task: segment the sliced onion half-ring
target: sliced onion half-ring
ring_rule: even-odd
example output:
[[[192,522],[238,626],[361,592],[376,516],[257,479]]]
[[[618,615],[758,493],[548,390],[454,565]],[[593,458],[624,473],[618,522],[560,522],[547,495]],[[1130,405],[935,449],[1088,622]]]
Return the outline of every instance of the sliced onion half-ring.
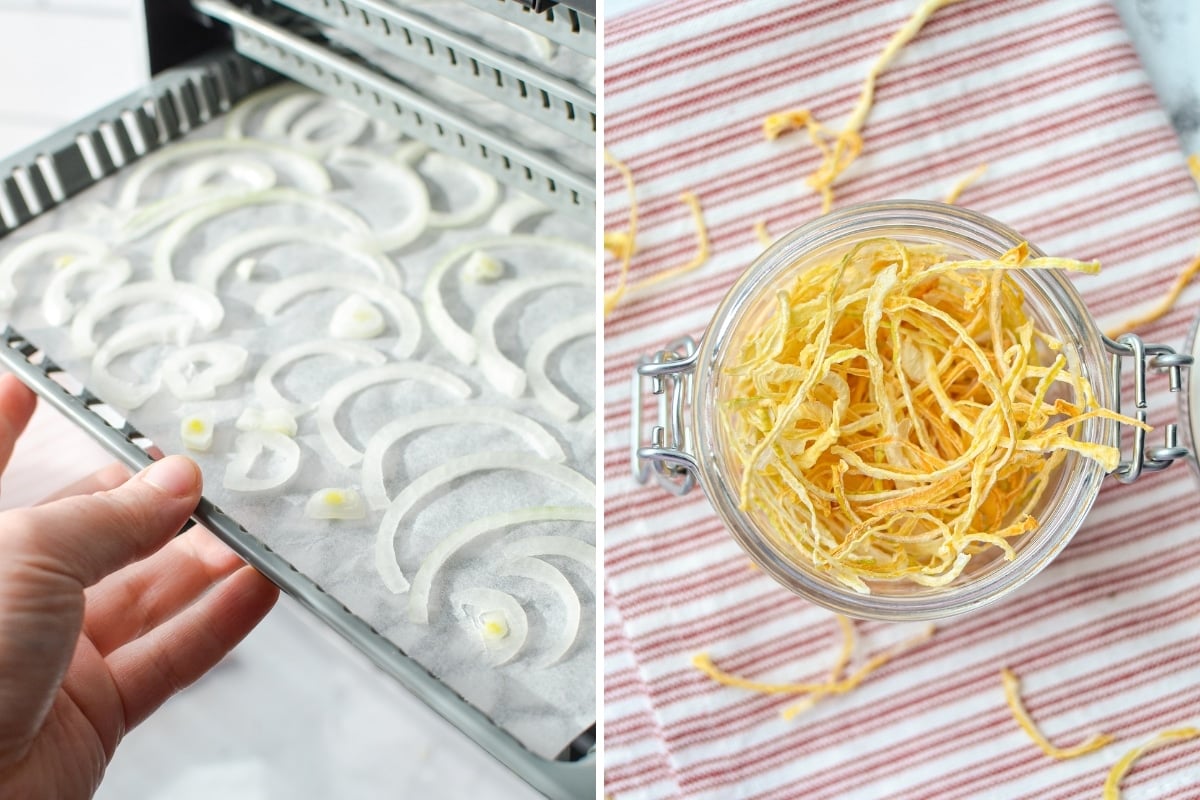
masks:
[[[408,590],[409,582],[397,562],[394,538],[405,516],[420,502],[438,489],[459,478],[476,473],[500,470],[515,470],[537,475],[569,487],[586,503],[594,503],[595,485],[584,476],[560,464],[532,456],[528,452],[506,452],[478,453],[449,460],[412,479],[389,505],[378,530],[375,551],[377,569],[388,589],[398,594]]]
[[[461,399],[469,397],[472,390],[469,384],[457,376],[439,367],[421,362],[403,362],[386,364],[350,375],[331,386],[322,397],[317,409],[317,417],[320,433],[326,445],[341,465],[350,466],[358,463],[364,454],[343,437],[336,427],[336,416],[342,405],[354,395],[376,385],[407,380],[417,381],[442,390]],[[448,408],[443,410],[458,413],[459,408]]]
[[[580,506],[572,507],[552,507],[546,506],[521,509],[493,514],[470,522],[441,540],[425,557],[413,579],[408,599],[408,615],[411,622],[418,624],[429,624],[429,601],[433,583],[439,571],[460,549],[482,537],[520,525],[551,521],[573,521],[594,522],[596,513],[594,508]]]
[[[383,462],[386,451],[397,442],[415,432],[439,426],[477,424],[492,425],[505,428],[521,437],[539,456],[548,461],[560,463],[567,457],[557,439],[533,419],[503,408],[487,406],[459,406],[425,410],[393,420],[377,431],[369,440],[363,458],[363,484],[364,494],[373,509],[386,509],[390,502],[384,481]]]

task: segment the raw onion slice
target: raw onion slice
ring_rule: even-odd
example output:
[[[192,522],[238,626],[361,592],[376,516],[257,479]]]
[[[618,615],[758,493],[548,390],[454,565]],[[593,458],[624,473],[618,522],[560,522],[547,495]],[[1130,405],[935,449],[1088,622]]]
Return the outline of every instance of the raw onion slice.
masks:
[[[552,257],[551,251],[564,252],[590,261],[593,257],[591,250],[568,240],[539,236],[517,235],[508,237],[487,238],[463,245],[451,251],[433,266],[428,274],[422,289],[422,302],[426,318],[434,335],[449,352],[462,363],[469,364],[475,360],[478,348],[474,337],[450,316],[441,293],[441,285],[444,277],[461,259],[469,257],[477,251],[510,247],[525,247],[538,250],[544,259]]]
[[[66,231],[56,231],[39,235],[18,244],[0,260],[0,308],[9,308],[17,297],[18,291],[14,281],[16,273],[42,259],[52,256],[65,267],[70,266],[74,260],[82,258],[94,261],[102,260],[110,251],[109,244],[94,236]]]
[[[553,325],[535,339],[526,355],[525,370],[529,385],[536,399],[547,411],[563,421],[570,421],[578,412],[579,406],[551,382],[546,372],[546,363],[550,354],[569,341],[596,333],[595,317],[591,313],[569,318]]]
[[[71,334],[72,343],[79,355],[91,355],[96,351],[95,328],[100,321],[110,318],[116,310],[129,306],[141,304],[167,304],[174,305],[188,312],[203,331],[211,332],[220,326],[224,315],[223,307],[215,295],[189,284],[146,281],[123,285],[107,293],[95,295],[80,308],[72,321]]]
[[[214,425],[211,415],[204,413],[188,415],[182,419],[180,425],[180,437],[185,447],[191,450],[199,452],[207,452],[212,446],[214,435]]]
[[[279,204],[291,204],[309,207],[321,211],[337,221],[346,228],[356,233],[367,233],[370,227],[357,213],[329,199],[286,188],[274,188],[265,190],[216,199],[194,208],[175,219],[163,232],[157,240],[152,261],[152,272],[156,279],[167,281],[175,279],[172,264],[175,252],[188,234],[201,225],[217,217],[245,207]]]
[[[92,294],[104,294],[112,291],[125,283],[133,273],[128,259],[102,256],[98,258],[85,257],[73,261],[66,266],[55,270],[46,285],[42,300],[42,314],[51,325],[64,325],[73,317],[79,305],[70,298],[71,292],[76,282],[86,275],[93,274],[100,277],[87,289]]]
[[[409,584],[396,559],[394,539],[405,515],[433,492],[457,479],[474,473],[498,470],[510,470],[526,472],[558,482],[573,490],[587,503],[595,503],[595,485],[578,473],[558,463],[534,457],[528,453],[518,451],[477,453],[449,460],[412,479],[389,505],[378,530],[375,549],[376,567],[387,588],[397,594],[408,590]]]
[[[191,192],[204,188],[216,188],[211,183],[214,178],[223,175],[231,177],[244,186],[243,191],[259,191],[274,187],[277,183],[277,175],[271,167],[260,160],[239,155],[221,155],[199,160],[182,171],[180,177],[180,188],[182,192]]]
[[[239,434],[235,441],[234,456],[225,469],[223,487],[231,491],[248,492],[269,491],[285,484],[298,472],[300,459],[300,448],[294,439],[278,432],[266,431],[252,431]],[[249,474],[255,462],[264,451],[271,451],[283,459],[275,474],[262,478],[251,478]]]
[[[574,521],[595,522],[595,510],[588,507],[533,507],[490,515],[473,521],[455,531],[440,541],[426,556],[413,579],[408,601],[408,615],[411,622],[418,624],[429,624],[429,600],[434,579],[439,571],[456,552],[482,536],[519,525],[549,521]],[[568,537],[530,537],[539,539]],[[519,556],[530,555],[534,553],[520,553]],[[592,565],[594,567],[594,547]]]
[[[246,124],[252,114],[262,106],[278,102],[293,95],[311,95],[316,94],[305,87],[289,82],[285,82],[280,84],[263,89],[251,95],[234,106],[226,116],[225,121],[225,136],[230,139],[243,139],[246,135]]]
[[[195,323],[192,318],[182,315],[169,315],[133,322],[118,330],[96,350],[92,360],[89,383],[94,391],[112,405],[128,410],[140,407],[158,390],[159,378],[158,372],[148,381],[141,383],[125,380],[112,374],[108,367],[119,357],[135,350],[156,344],[185,345],[193,331]]]
[[[392,155],[393,159],[405,164],[412,165],[418,162],[429,150],[428,146],[421,142],[412,140],[398,144]]]
[[[330,289],[348,290],[374,298],[390,313],[397,327],[398,337],[392,351],[398,358],[407,358],[415,352],[420,342],[421,334],[421,320],[415,306],[407,297],[397,290],[363,279],[334,272],[310,272],[284,279],[262,292],[255,305],[256,311],[271,320],[287,305],[303,294]]]
[[[472,184],[476,191],[472,202],[463,208],[446,212],[430,210],[428,223],[430,227],[443,228],[465,227],[482,219],[494,206],[499,196],[499,184],[492,176],[461,161],[449,157],[437,152],[428,152],[424,157],[423,161],[431,170],[457,173],[463,178],[456,183],[466,182]]]
[[[561,556],[575,561],[595,571],[597,563],[596,547],[576,538],[567,536],[531,536],[504,544],[504,555],[510,559],[540,556]]]
[[[335,250],[362,263],[379,282],[387,286],[396,287],[400,285],[399,272],[387,257],[358,245],[348,237],[332,235],[327,232],[295,225],[280,225],[254,228],[228,238],[197,260],[195,283],[215,293],[226,271],[233,265],[242,279],[249,280],[257,263],[256,259],[246,258],[249,253],[281,245],[303,243]]]
[[[550,645],[544,661],[541,666],[545,667],[550,666],[562,660],[570,650],[577,638],[581,614],[581,603],[578,595],[568,579],[560,570],[545,562],[535,558],[521,558],[504,565],[503,574],[521,577],[547,585],[562,603],[566,614],[564,625]]]
[[[342,405],[354,395],[370,387],[385,383],[413,380],[447,392],[461,399],[469,397],[472,390],[469,384],[457,376],[439,367],[419,362],[389,363],[353,374],[331,386],[320,400],[317,411],[318,427],[326,445],[343,466],[351,466],[362,460],[363,452],[353,446],[341,435],[336,426],[336,417]],[[454,413],[451,421],[463,421],[459,408],[443,409]]]
[[[298,427],[295,417],[288,409],[275,407],[265,409],[251,406],[244,409],[235,422],[235,428],[244,431],[271,431],[294,437],[298,431]]]
[[[526,382],[525,371],[501,353],[496,343],[494,327],[497,321],[512,304],[524,295],[558,286],[574,284],[585,287],[594,287],[595,277],[575,271],[560,270],[516,279],[508,283],[493,295],[478,313],[474,327],[474,336],[478,348],[481,372],[495,388],[511,397],[519,397],[524,393]]]
[[[332,184],[328,172],[318,161],[298,152],[293,148],[255,139],[213,139],[177,143],[144,157],[132,166],[117,198],[117,208],[128,211],[139,207],[138,199],[147,180],[160,170],[177,162],[200,156],[237,154],[242,155],[274,155],[286,160],[299,187],[307,192],[322,194],[331,190]]]
[[[430,225],[431,206],[427,185],[417,172],[405,161],[381,156],[371,151],[358,148],[343,147],[336,150],[330,155],[330,161],[335,164],[340,163],[376,171],[387,176],[394,185],[390,191],[404,195],[414,204],[405,217],[383,232],[370,234],[368,240],[372,247],[384,252],[401,248],[415,241]]]
[[[363,137],[370,126],[370,118],[353,110],[336,103],[325,102],[304,112],[292,123],[288,136],[293,145],[309,152],[324,155],[335,149],[349,146]]]
[[[180,400],[200,400],[215,397],[217,387],[229,384],[241,375],[248,359],[248,350],[238,345],[226,342],[204,342],[194,344],[172,353],[163,360],[161,367],[161,377],[173,395]]]
[[[271,355],[263,364],[254,378],[255,394],[261,405],[267,408],[284,408],[294,415],[300,415],[312,409],[315,404],[296,403],[288,400],[282,396],[273,384],[275,375],[290,364],[305,358],[323,355],[335,356],[348,361],[376,366],[382,364],[387,360],[384,354],[366,345],[342,341],[319,341],[300,342]]]
[[[488,223],[489,228],[500,234],[513,234],[522,223],[540,216],[550,213],[549,207],[529,196],[522,193],[516,193],[498,206]]]
[[[500,279],[504,273],[504,268],[502,263],[481,250],[475,250],[467,259],[463,265],[460,273],[465,280],[475,283],[491,282]]]
[[[337,339],[368,339],[377,337],[385,330],[386,324],[382,314],[376,306],[365,297],[359,294],[352,294],[337,306],[330,318],[329,333]]]
[[[567,458],[558,441],[538,423],[530,418],[504,408],[485,406],[460,406],[425,410],[389,422],[372,436],[363,455],[363,490],[372,509],[384,509],[391,502],[387,496],[383,472],[383,459],[388,449],[398,441],[415,432],[438,426],[466,424],[488,424],[505,428],[522,437],[527,444],[546,461],[560,463]]]
[[[263,118],[260,131],[260,136],[271,139],[286,139],[294,120],[308,108],[321,101],[322,95],[312,91],[305,91],[294,96],[281,99],[267,111]]]
[[[494,589],[483,587],[471,587],[455,593],[450,601],[465,612],[468,607],[475,609],[474,617],[464,612],[479,632],[484,645],[491,658],[492,666],[499,666],[513,659],[524,645],[528,635],[528,621],[524,609],[510,594]],[[486,636],[483,630],[488,621],[494,620],[497,616],[502,619],[507,630],[503,637]]]
[[[308,518],[326,520],[348,520],[361,519],[366,516],[366,509],[361,495],[353,488],[325,488],[314,493],[306,503],[305,514]]]

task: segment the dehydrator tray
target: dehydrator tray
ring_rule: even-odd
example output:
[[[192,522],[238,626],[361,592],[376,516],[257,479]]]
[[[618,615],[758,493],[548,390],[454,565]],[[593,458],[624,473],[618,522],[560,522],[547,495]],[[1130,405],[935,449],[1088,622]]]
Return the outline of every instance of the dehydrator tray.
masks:
[[[484,181],[455,179],[454,167],[416,158],[417,148],[385,124],[362,123],[352,145],[380,162],[334,150],[318,155],[333,186],[302,213],[286,202],[241,207],[207,221],[185,236],[168,260],[180,308],[155,291],[96,316],[95,339],[100,351],[129,329],[158,330],[130,353],[111,345],[112,365],[93,373],[96,355],[79,346],[79,317],[88,315],[89,300],[110,294],[85,280],[64,296],[79,307],[70,323],[45,317],[45,289],[65,271],[82,272],[87,253],[49,249],[12,275],[17,291],[0,348],[0,359],[130,466],[143,466],[151,442],[166,452],[183,452],[181,421],[195,415],[215,425],[212,450],[193,454],[204,470],[207,491],[196,518],[386,670],[544,794],[587,797],[594,789],[594,757],[586,754],[595,717],[595,575],[578,555],[594,542],[594,385],[594,338],[563,330],[595,309],[593,229],[577,216],[551,212],[503,188],[493,210],[468,229],[435,229],[383,258],[397,269],[398,286],[378,288],[379,258],[341,252],[344,241],[365,241],[383,228],[395,233],[411,213],[381,162],[399,151],[424,173],[435,213],[469,206]],[[151,205],[155,198],[178,202],[182,180],[220,194],[234,184],[198,173],[193,158],[152,172],[137,197],[144,213],[134,220],[119,208],[122,190],[171,141],[218,141],[235,123],[249,133],[262,126],[271,109],[290,102],[292,124],[312,112],[305,145],[317,153],[356,116],[353,111],[316,112],[331,103],[276,86],[257,112],[229,115],[230,106],[274,77],[234,54],[219,53],[157,77],[147,88],[0,164],[0,259],[48,233],[70,230],[110,242],[163,214],[155,231],[113,249],[130,264],[127,284],[163,282],[161,243],[189,208]],[[245,371],[207,400],[179,400],[165,385],[132,410],[95,387],[145,383],[188,326],[169,315],[196,316],[191,342],[218,341],[246,350]],[[353,488],[367,498],[361,466],[342,464],[316,420],[332,386],[348,398],[333,419],[337,437],[360,451],[388,424],[397,440],[380,461],[389,503],[358,520],[317,521],[305,516],[304,507],[319,490]],[[295,405],[300,467],[283,489],[252,495],[225,487],[226,472],[264,480],[291,457],[248,459],[234,422],[249,407],[270,407],[281,401]],[[545,376],[577,410],[566,421],[508,383],[512,370],[458,360],[468,339],[494,355],[486,329],[471,330],[482,311],[494,316],[494,347],[517,365],[537,341],[553,344]],[[327,325],[348,294],[359,294],[384,314],[385,333],[285,367],[266,381],[253,379],[273,355],[306,342],[330,342]],[[252,248],[229,263],[215,285],[224,312],[216,324],[185,297],[208,257],[243,231],[290,227],[314,232],[306,248],[284,243],[265,255]],[[403,575],[416,583],[421,562],[451,530],[464,542],[429,583],[429,625],[412,622],[409,595],[392,593],[377,569],[380,524],[390,513],[400,533],[390,540]],[[484,640],[480,604],[512,609],[472,590],[480,586],[508,594],[524,608],[529,640],[510,662],[500,665]],[[311,192],[311,170],[270,149],[253,154],[277,172],[278,190]],[[345,276],[277,304],[262,298],[308,270]],[[462,332],[448,349],[429,327],[426,301],[436,294]],[[531,514],[529,523],[497,530],[477,520],[527,506],[571,507],[572,512]],[[547,665],[574,610],[563,599],[565,585],[579,598],[578,630],[561,662]],[[437,422],[439,412],[467,406],[484,410],[477,424]],[[457,463],[462,477],[440,488],[439,464]],[[228,172],[255,180],[253,168],[233,157]],[[367,232],[341,230],[355,214],[366,220]],[[439,262],[447,269],[435,286],[426,279]],[[340,203],[350,215],[330,214],[322,201]],[[487,305],[498,292],[508,294],[512,306]],[[340,244],[320,249],[323,229]],[[397,182],[413,168],[397,160]],[[414,486],[401,512],[393,502]],[[414,348],[413,310],[422,330]]]

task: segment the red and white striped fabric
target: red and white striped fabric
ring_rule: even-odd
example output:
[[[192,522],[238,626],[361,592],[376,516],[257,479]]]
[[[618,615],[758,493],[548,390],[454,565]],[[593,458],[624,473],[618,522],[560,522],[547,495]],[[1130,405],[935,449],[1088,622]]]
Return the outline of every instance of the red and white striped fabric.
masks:
[[[683,262],[694,253],[694,229],[679,193],[693,190],[703,203],[714,255],[698,273],[622,303],[606,323],[605,429],[606,454],[605,787],[617,799],[679,797],[740,798],[1095,798],[1119,755],[1164,727],[1200,723],[1200,493],[1195,476],[1183,465],[1128,486],[1108,485],[1073,544],[1044,573],[1002,603],[941,624],[935,639],[880,669],[851,694],[828,698],[789,723],[778,713],[794,701],[715,685],[689,666],[690,656],[703,649],[728,671],[767,681],[822,680],[835,656],[840,636],[830,614],[793,596],[753,569],[698,491],[680,499],[635,483],[628,472],[629,375],[637,358],[684,334],[700,335],[726,289],[761,250],[752,225],[763,218],[775,236],[818,215],[821,199],[802,183],[819,158],[803,135],[764,141],[760,122],[767,113],[803,106],[835,130],[853,107],[868,67],[918,0],[819,0],[754,2],[682,0],[656,3],[606,24],[606,147],[630,166],[637,180],[641,214],[633,281]],[[1105,271],[1076,281],[1104,327],[1155,302],[1200,246],[1200,201],[1182,152],[1108,0],[966,0],[939,11],[879,81],[877,102],[863,131],[865,151],[836,185],[836,205],[898,197],[937,199],[982,161],[991,168],[959,201],[1012,225],[1049,253],[1103,261]],[[1200,740],[1158,751],[1139,762],[1125,782],[1128,798],[1200,796]],[[1044,756],[1010,718],[998,673],[1006,665],[1021,675],[1028,709],[1054,742],[1070,746],[1096,730],[1113,733],[1118,742],[1082,758],[1059,762]],[[1173,312],[1141,333],[1179,348],[1200,305],[1200,287],[1193,287]],[[862,623],[860,653],[870,654],[912,632],[881,623]],[[624,226],[628,204],[618,175],[606,174],[606,230]],[[1174,405],[1161,396],[1152,423],[1171,420]]]

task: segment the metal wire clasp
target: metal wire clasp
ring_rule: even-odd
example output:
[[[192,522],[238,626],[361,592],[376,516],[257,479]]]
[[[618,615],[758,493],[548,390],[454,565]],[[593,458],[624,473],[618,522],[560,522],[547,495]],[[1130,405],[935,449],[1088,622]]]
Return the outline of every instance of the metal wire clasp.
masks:
[[[1172,393],[1179,392],[1183,384],[1182,370],[1193,365],[1193,356],[1178,353],[1170,346],[1144,343],[1137,334],[1127,333],[1114,340],[1104,337],[1105,348],[1111,353],[1110,378],[1115,411],[1121,413],[1122,361],[1125,357],[1133,358],[1134,417],[1143,424],[1147,420],[1146,381],[1148,369],[1159,369],[1168,372],[1169,389]],[[1164,445],[1158,448],[1146,448],[1145,431],[1134,427],[1131,457],[1122,461],[1112,475],[1121,483],[1133,483],[1145,470],[1158,471],[1170,466],[1174,461],[1188,457],[1191,451],[1178,445],[1178,424],[1172,423],[1165,426]]]
[[[631,470],[638,483],[646,483],[652,474],[664,489],[678,495],[687,494],[696,484],[697,464],[694,456],[692,433],[684,421],[684,410],[690,403],[694,370],[698,353],[695,341],[689,336],[673,342],[650,358],[643,357],[633,372],[631,400]],[[653,394],[657,397],[658,423],[651,428],[649,447],[642,440],[642,419],[644,384],[648,380]]]

